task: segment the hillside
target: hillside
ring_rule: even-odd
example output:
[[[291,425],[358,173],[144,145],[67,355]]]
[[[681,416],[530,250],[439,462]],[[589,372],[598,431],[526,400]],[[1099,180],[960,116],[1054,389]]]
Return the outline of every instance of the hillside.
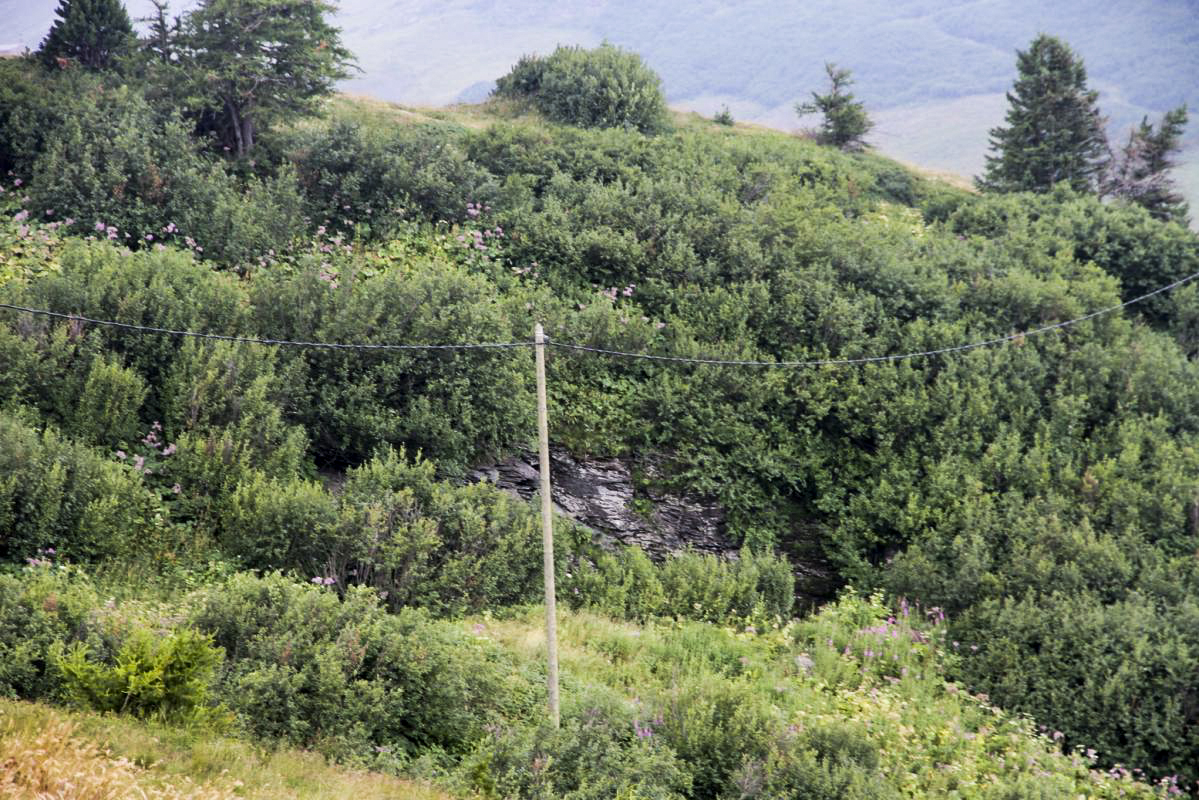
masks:
[[[277,116],[239,160],[167,81],[41,67],[22,60],[0,63],[0,157],[6,170],[0,218],[0,693],[317,750],[336,760],[493,797],[1103,797],[1193,792],[1199,761],[1199,365],[1199,237],[1136,207],[1071,192],[976,194],[872,153],[843,153],[798,136],[676,112],[653,120],[654,133],[556,125],[517,100],[437,109],[336,97],[307,118]],[[529,334],[535,321],[548,330],[551,439],[560,453],[621,475],[631,488],[619,511],[653,529],[675,507],[704,509],[733,559],[682,549],[656,561],[603,526],[579,527],[563,505],[556,556],[563,615],[565,726],[543,728],[544,676],[536,624],[542,561],[535,507],[472,477],[528,454],[535,426]]]
[[[494,80],[526,52],[548,53],[560,44],[594,45],[606,40],[641,53],[661,76],[671,105],[710,116],[726,104],[737,118],[791,131],[812,122],[796,118],[793,105],[824,85],[823,63],[830,60],[854,70],[857,91],[879,124],[871,140],[880,151],[905,162],[970,177],[981,172],[990,129],[1002,123],[1006,92],[1015,76],[1015,53],[1042,31],[1065,38],[1084,58],[1115,141],[1123,141],[1130,126],[1184,103],[1199,109],[1199,15],[1189,3],[1077,0],[1065,2],[916,0],[885,4],[858,2],[786,4],[752,1],[648,4],[616,0],[583,4],[405,0],[342,0],[334,17],[363,71],[343,86],[346,90],[402,103],[428,105],[482,101]],[[0,39],[36,47],[53,17],[54,1],[0,0],[9,33]],[[1189,177],[1199,159],[1199,127],[1192,123],[1181,179],[1192,207],[1199,207],[1199,180]],[[149,0],[130,0],[133,16],[149,15]]]

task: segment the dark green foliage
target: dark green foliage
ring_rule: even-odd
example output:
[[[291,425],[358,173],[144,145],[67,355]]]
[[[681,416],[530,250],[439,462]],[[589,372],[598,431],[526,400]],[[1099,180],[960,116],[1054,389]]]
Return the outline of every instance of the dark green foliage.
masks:
[[[67,653],[55,659],[55,667],[61,674],[63,693],[77,706],[103,712],[127,713],[140,717],[154,716],[170,719],[190,719],[203,714],[207,707],[209,688],[221,659],[220,651],[212,647],[210,638],[185,629],[164,636],[144,628],[136,628],[122,643],[112,664],[97,663],[91,659],[89,647],[81,642],[76,643]]]
[[[877,749],[862,732],[849,725],[818,726],[804,734],[781,737],[762,760],[750,758],[733,774],[731,782],[742,798],[800,797],[815,800],[838,800],[842,798],[860,800],[880,800],[902,796],[879,770],[879,758]]]
[[[735,121],[726,104],[722,109],[714,115],[713,120],[718,124],[731,127],[733,126]]]
[[[254,477],[241,483],[230,498],[221,521],[220,543],[249,566],[260,568],[289,568],[339,586],[358,584],[375,588],[389,607],[422,606],[442,615],[477,613],[489,608],[535,601],[541,586],[541,546],[536,517],[527,506],[486,485],[458,486],[434,480],[434,466],[425,460],[408,463],[403,454],[389,450],[350,472],[336,499],[312,482]]]
[[[32,173],[33,163],[60,122],[68,102],[67,85],[87,85],[89,77],[75,70],[60,75],[46,75],[29,59],[0,59],[0,175],[7,177],[12,173],[26,181]],[[8,189],[12,181],[6,179],[4,189]]]
[[[796,111],[800,116],[816,113],[823,114],[821,127],[816,139],[819,143],[837,147],[844,150],[860,150],[866,147],[864,137],[873,128],[873,123],[869,118],[862,103],[855,101],[852,93],[845,90],[853,84],[850,70],[839,68],[833,63],[826,63],[825,68],[830,84],[827,95],[812,91],[812,101],[796,105]]]
[[[1094,190],[1106,159],[1107,147],[1103,120],[1096,104],[1098,93],[1087,88],[1086,70],[1081,59],[1062,40],[1043,34],[1033,40],[1027,51],[1017,52],[1018,79],[1007,95],[1009,106],[1005,127],[992,129],[990,145],[994,155],[988,155],[985,176],[978,182],[982,188],[995,191],[1025,191],[1046,192],[1062,181],[1077,191]]]
[[[1144,117],[1139,126],[1131,131],[1128,140],[1104,181],[1103,192],[1145,208],[1157,219],[1187,224],[1187,206],[1168,173],[1176,166],[1176,156],[1181,147],[1181,139],[1187,120],[1187,110],[1185,105],[1165,113],[1156,128]]]
[[[36,54],[50,68],[67,68],[72,61],[90,70],[104,70],[116,66],[122,57],[132,52],[136,41],[129,16],[120,0],[60,0],[55,12],[57,18]]]
[[[65,221],[72,230],[109,238],[133,248],[150,248],[165,241],[182,245],[223,263],[242,266],[270,250],[286,248],[298,229],[300,207],[293,176],[287,172],[267,181],[250,180],[243,189],[218,166],[205,162],[183,123],[175,117],[160,118],[140,95],[122,86],[113,90],[91,85],[83,100],[74,100],[75,112],[63,119],[32,166],[31,209],[43,218]]]
[[[528,440],[532,400],[527,353],[519,350],[358,352],[291,351],[281,356],[281,371],[297,377],[290,401],[292,418],[306,425],[318,463],[340,465],[359,463],[382,444],[401,446],[435,460],[444,473],[459,474],[474,461]],[[254,282],[252,299],[260,326],[275,336],[295,340],[372,343],[506,342],[528,337],[515,329],[507,308],[495,301],[493,288],[486,280],[444,263],[425,262],[356,283],[353,291],[338,291],[314,269],[288,276],[275,273]]]
[[[340,43],[339,31],[324,19],[333,7],[320,0],[205,0],[184,16],[179,41],[180,63],[189,80],[187,100],[189,108],[199,115],[201,130],[213,131],[226,150],[241,158],[253,150],[257,135],[272,124],[314,112],[320,100],[330,94],[336,81],[346,76],[351,55]]]
[[[359,227],[379,238],[391,233],[400,219],[411,217],[458,222],[466,217],[467,204],[492,200],[496,189],[492,175],[465,157],[461,136],[442,126],[416,126],[385,129],[340,117],[327,127],[302,128],[285,139],[283,146],[296,168],[304,195],[306,215],[327,230],[349,234]]]
[[[981,603],[970,611],[954,629],[964,642],[977,643],[978,654],[962,663],[962,678],[1001,705],[1020,709],[1066,733],[1066,744],[1113,754],[1123,764],[1154,764],[1158,770],[1195,780],[1194,753],[1199,752],[1199,697],[1192,679],[1199,665],[1193,633],[1199,617],[1193,594],[1181,601],[1164,601],[1133,592],[1114,604],[1106,604],[1103,589],[1069,594],[1048,589],[1018,598]],[[1158,580],[1174,583],[1179,593],[1197,585],[1194,564],[1179,561],[1161,566]]]
[[[644,133],[656,133],[666,126],[666,109],[659,78],[636,54],[606,43],[597,48],[559,47],[549,57],[525,56],[515,65],[510,73],[497,80],[495,94],[500,97],[528,100],[538,110],[552,120],[581,127],[602,128],[614,127],[634,129]]]

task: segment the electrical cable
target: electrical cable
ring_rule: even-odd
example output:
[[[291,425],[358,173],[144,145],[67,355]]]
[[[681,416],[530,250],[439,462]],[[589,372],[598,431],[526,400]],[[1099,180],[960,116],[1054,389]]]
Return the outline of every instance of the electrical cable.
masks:
[[[1199,273],[1194,273],[1132,299],[1068,320],[1017,333],[941,348],[897,354],[838,359],[820,359],[793,361],[744,360],[687,357],[616,350],[554,340],[547,337],[546,345],[560,349],[619,357],[673,363],[724,366],[744,366],[774,368],[808,368],[826,366],[847,366],[900,361],[967,351],[1000,344],[1070,327],[1128,307],[1177,288],[1199,278]],[[177,330],[99,319],[4,303],[0,303],[0,309],[87,323],[137,332],[252,344],[320,349],[377,351],[503,349],[534,347],[534,341],[436,344],[376,344],[297,341],[281,339],[234,336],[184,330]]]

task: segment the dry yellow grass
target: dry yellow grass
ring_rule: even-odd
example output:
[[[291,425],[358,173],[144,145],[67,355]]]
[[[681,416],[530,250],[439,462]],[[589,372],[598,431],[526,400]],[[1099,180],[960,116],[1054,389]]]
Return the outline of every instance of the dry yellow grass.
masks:
[[[195,786],[185,777],[178,784],[153,785],[146,780],[147,772],[126,759],[115,756],[78,736],[77,726],[65,719],[50,720],[33,738],[24,734],[14,720],[8,719],[0,733],[0,797],[45,800],[121,800],[125,798],[137,798],[141,800],[231,800],[237,796],[231,791]]]
[[[425,785],[378,773],[335,767],[318,754],[293,750],[264,751],[239,740],[139,722],[130,718],[70,713],[39,704],[0,700],[0,798],[7,800],[233,800],[336,800],[349,797],[358,800],[450,800],[450,796]]]

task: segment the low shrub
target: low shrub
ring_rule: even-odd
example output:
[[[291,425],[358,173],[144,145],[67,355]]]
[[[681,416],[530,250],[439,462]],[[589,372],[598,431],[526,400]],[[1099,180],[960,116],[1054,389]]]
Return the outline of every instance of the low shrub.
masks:
[[[252,734],[321,748],[344,755],[364,752],[375,746],[399,747],[401,759],[433,747],[459,754],[467,750],[490,721],[525,716],[535,698],[534,683],[499,649],[448,624],[433,622],[424,611],[408,609],[386,614],[373,590],[363,587],[348,588],[343,600],[330,588],[299,584],[275,574],[260,578],[242,573],[220,586],[201,590],[189,621],[226,651],[226,660],[215,690]]]
[[[530,100],[535,107],[552,120],[582,127],[619,127],[635,129],[644,133],[656,133],[666,126],[666,107],[659,76],[646,66],[639,55],[606,43],[594,49],[560,46],[549,57],[525,56],[513,68],[509,74],[498,79],[495,92],[496,96]]]
[[[5,415],[0,418],[0,560],[13,561],[36,557],[42,550],[53,549],[58,557],[78,562],[92,562],[115,558],[131,561],[153,558],[168,546],[172,532],[158,495],[143,484],[139,473],[126,465],[109,460],[88,447],[71,442],[50,429],[40,433]]]
[[[490,736],[465,760],[460,772],[466,777],[467,789],[485,798],[512,798],[580,800],[603,800],[607,798],[637,798],[647,800],[681,800],[691,796],[688,765],[681,763],[669,746],[628,708],[606,698],[591,698],[566,711],[559,730],[547,725],[492,730]]]
[[[53,653],[71,643],[87,639],[89,615],[101,602],[92,583],[72,569],[61,569],[53,565],[54,553],[41,553],[35,560],[39,563],[18,574],[0,574],[0,695],[13,698],[38,699],[57,697],[62,675],[52,667]]]
[[[593,550],[576,561],[569,576],[562,581],[562,596],[574,607],[589,608],[623,618],[641,620],[656,616],[707,621],[718,624],[739,626],[750,624],[763,627],[784,622],[790,618],[795,596],[793,573],[785,558],[771,554],[756,555],[746,548],[737,560],[726,560],[713,555],[686,552],[667,557],[661,565],[655,565],[639,547],[622,547],[614,551]]]
[[[127,713],[140,717],[156,716],[171,719],[191,719],[206,715],[209,688],[221,659],[221,653],[211,645],[211,638],[186,629],[171,632],[164,636],[159,632],[139,627],[123,641],[113,664],[99,663],[92,659],[89,645],[79,641],[53,660],[62,677],[62,692],[77,706],[103,712]]]

